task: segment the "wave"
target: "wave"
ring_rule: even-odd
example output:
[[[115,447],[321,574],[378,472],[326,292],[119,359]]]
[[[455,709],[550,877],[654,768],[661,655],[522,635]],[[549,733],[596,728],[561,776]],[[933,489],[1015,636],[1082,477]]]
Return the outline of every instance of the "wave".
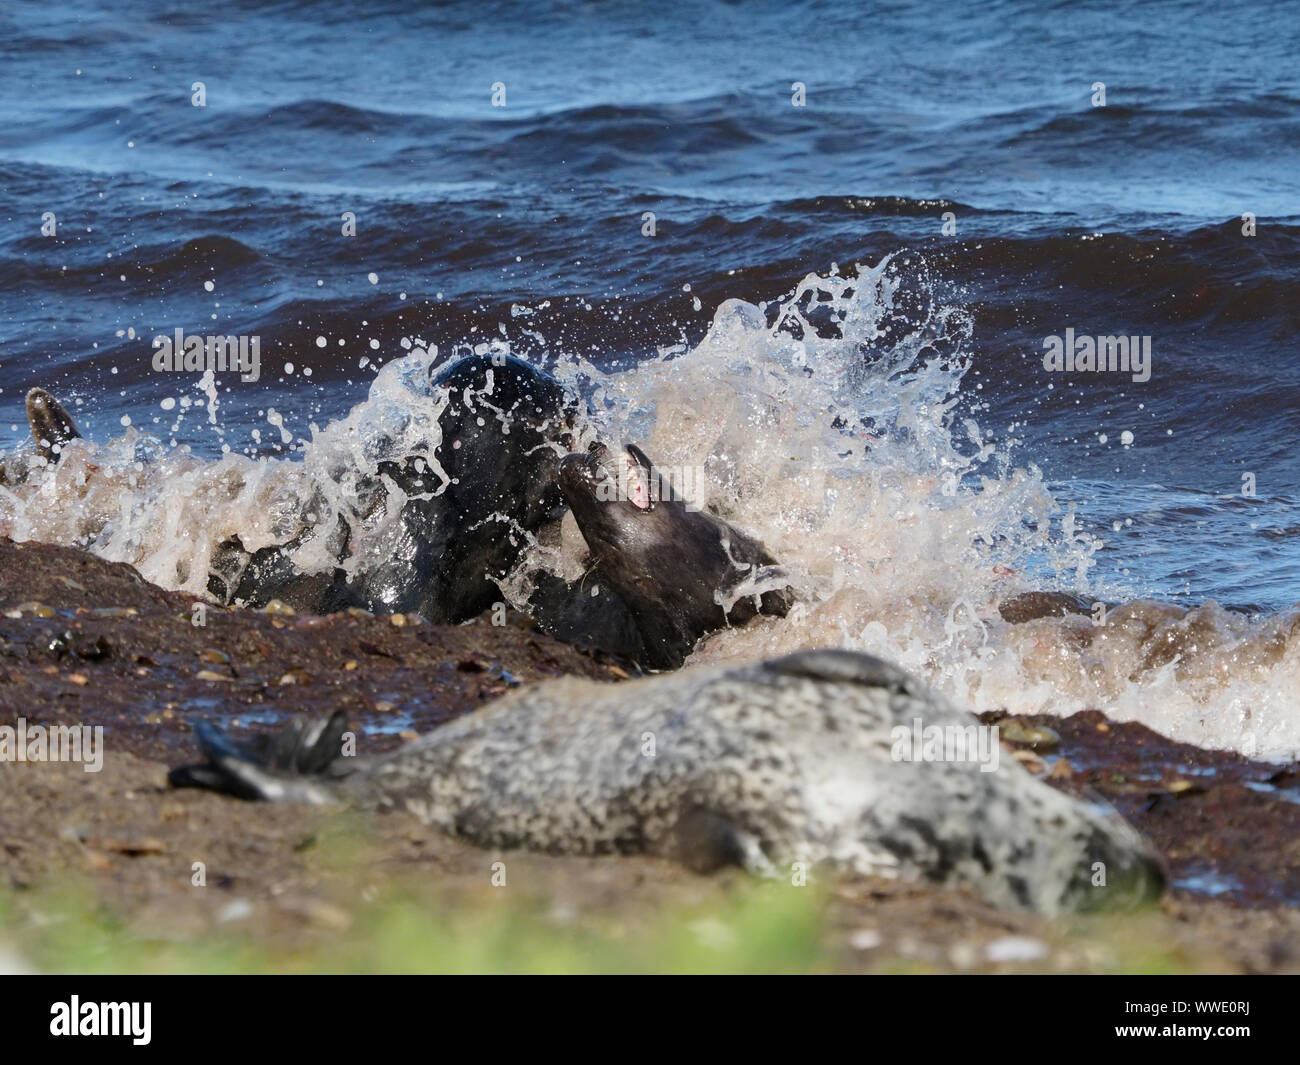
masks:
[[[793,574],[800,601],[788,619],[766,619],[707,638],[687,663],[744,660],[824,643],[857,648],[897,660],[975,710],[1066,714],[1092,707],[1199,745],[1277,759],[1300,753],[1300,717],[1291,694],[1300,680],[1300,614],[1295,609],[1253,616],[1209,602],[1191,608],[1135,598],[1132,586],[1096,579],[1101,537],[1084,525],[1069,498],[1007,444],[992,441],[964,391],[973,358],[969,313],[887,258],[872,267],[809,275],[780,300],[722,302],[703,338],[616,370],[560,343],[534,354],[592,404],[580,437],[636,441],[663,466],[704,466],[706,501],[719,514],[760,537]],[[375,374],[367,397],[345,417],[315,428],[294,460],[226,454],[214,462],[132,430],[102,445],[72,445],[58,467],[25,486],[0,490],[0,531],[15,538],[79,544],[108,559],[130,562],[156,583],[202,595],[212,554],[224,539],[237,534],[249,549],[290,539],[315,512],[364,507],[365,481],[383,462],[426,450],[437,437],[438,399],[427,386],[429,368],[467,349],[514,351],[501,333],[451,350],[407,341]],[[532,572],[569,574],[581,568],[581,534],[566,520],[556,543],[534,544],[523,568],[503,584],[503,596],[521,606]],[[1069,589],[1105,612],[1009,623],[998,605],[1023,591]],[[382,514],[367,527],[357,558],[379,549],[388,533]],[[269,409],[262,435],[290,444],[282,412]],[[513,319],[526,323],[535,308],[519,305]],[[297,560],[306,568],[332,562],[321,557]]]

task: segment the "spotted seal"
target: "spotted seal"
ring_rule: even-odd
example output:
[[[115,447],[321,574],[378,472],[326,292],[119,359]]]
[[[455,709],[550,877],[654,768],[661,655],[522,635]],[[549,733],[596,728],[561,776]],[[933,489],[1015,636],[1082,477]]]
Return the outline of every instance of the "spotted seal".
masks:
[[[920,724],[971,733],[977,721],[904,672],[877,657],[839,650],[817,650],[743,666],[699,667],[615,685],[565,677],[520,690],[440,728],[394,753],[370,759],[339,757],[345,715],[309,723],[299,720],[255,746],[241,745],[206,723],[197,730],[205,762],[172,770],[172,785],[206,787],[253,799],[352,803],[368,809],[403,809],[437,829],[483,846],[586,855],[643,852],[673,857],[702,872],[733,862],[759,874],[786,875],[793,861],[970,889],[995,905],[1048,912],[1128,905],[1159,893],[1164,878],[1154,853],[1126,824],[1041,784],[1012,759],[999,760],[991,773],[973,761],[900,760],[899,736]]]

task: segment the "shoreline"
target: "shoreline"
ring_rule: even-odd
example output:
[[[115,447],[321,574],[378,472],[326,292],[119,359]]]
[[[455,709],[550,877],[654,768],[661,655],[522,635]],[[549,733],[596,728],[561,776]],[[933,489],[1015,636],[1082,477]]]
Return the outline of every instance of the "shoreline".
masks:
[[[130,569],[67,547],[0,541],[0,724],[103,726],[103,772],[74,763],[8,763],[0,767],[6,799],[0,811],[0,872],[4,873],[0,933],[37,967],[59,963],[43,953],[31,920],[61,884],[76,884],[135,941],[198,944],[233,934],[289,951],[320,938],[356,935],[375,896],[410,895],[438,913],[488,893],[493,862],[505,861],[514,901],[622,927],[679,907],[725,907],[755,889],[736,869],[703,878],[657,858],[576,858],[480,850],[396,814],[365,816],[334,809],[251,803],[166,786],[166,769],[196,756],[189,720],[203,716],[233,729],[259,728],[287,714],[345,709],[365,754],[388,750],[521,684],[569,673],[615,682],[628,676],[617,664],[538,634],[522,618],[448,626],[352,614],[318,617],[207,607],[205,626],[190,623],[191,598],[151,586]],[[1151,964],[1125,956],[1129,938],[1179,971],[1300,971],[1300,862],[1293,858],[1300,833],[1300,772],[1173,742],[1140,725],[1113,722],[1090,710],[1064,719],[982,716],[1002,727],[1005,752],[1067,794],[1107,801],[1158,847],[1172,887],[1159,905],[1141,914],[1045,919],[1032,914],[999,912],[963,894],[881,880],[835,876],[818,885],[816,967],[846,970],[1000,971],[1008,967],[1058,971],[1128,971]],[[1036,948],[993,948],[1008,937],[1032,941]],[[195,861],[207,871],[202,891],[191,883]]]

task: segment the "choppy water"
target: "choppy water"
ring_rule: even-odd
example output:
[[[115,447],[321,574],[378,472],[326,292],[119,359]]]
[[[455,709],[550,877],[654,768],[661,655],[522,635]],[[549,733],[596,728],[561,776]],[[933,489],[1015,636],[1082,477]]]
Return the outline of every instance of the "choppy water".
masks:
[[[1300,6],[1266,3],[1039,4],[1001,1],[954,12],[950,5],[714,4],[463,4],[412,12],[397,4],[12,4],[0,15],[0,447],[20,445],[24,391],[40,384],[65,397],[101,449],[77,454],[39,491],[0,498],[0,528],[15,536],[83,542],[165,584],[199,590],[212,543],[237,531],[248,545],[282,536],[313,473],[341,461],[374,462],[339,423],[362,427],[429,410],[410,383],[415,365],[491,343],[555,367],[600,400],[603,432],[639,440],[663,464],[706,464],[713,505],[760,537],[801,576],[801,615],[710,640],[698,657],[741,657],[827,639],[892,655],[976,706],[1062,712],[1093,705],[1200,743],[1279,755],[1300,751],[1300,652],[1291,633],[1300,599],[1297,321],[1300,305]],[[261,379],[155,373],[149,339],[174,330],[260,336]],[[998,598],[1025,588],[1073,588],[1121,604],[1145,597],[1198,608],[1186,618],[1155,606],[1124,606],[1103,630],[1084,619],[1008,627],[995,614]],[[1043,339],[1077,334],[1151,336],[1151,375],[1047,373]]]

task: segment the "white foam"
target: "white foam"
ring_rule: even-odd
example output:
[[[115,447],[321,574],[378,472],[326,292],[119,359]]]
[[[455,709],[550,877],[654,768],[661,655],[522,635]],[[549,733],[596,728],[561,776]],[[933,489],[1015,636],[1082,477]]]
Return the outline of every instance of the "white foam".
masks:
[[[577,429],[579,448],[592,440],[640,443],[658,464],[684,469],[704,463],[703,503],[768,545],[801,598],[789,619],[764,619],[704,640],[690,663],[749,660],[806,646],[839,645],[880,654],[927,678],[960,704],[979,710],[1066,714],[1092,707],[1193,743],[1277,759],[1300,753],[1298,613],[1291,611],[1252,621],[1208,604],[1190,613],[1156,603],[1129,603],[1098,626],[1087,616],[1008,625],[996,611],[999,601],[1029,588],[1072,588],[1108,601],[1124,597],[1124,589],[1089,587],[1097,540],[1080,526],[1068,501],[1054,498],[1037,469],[979,424],[979,406],[961,401],[972,341],[969,315],[932,297],[922,280],[886,260],[874,267],[808,276],[780,306],[725,301],[704,340],[618,373],[604,373],[580,355],[553,350],[559,377],[590,395],[596,414]],[[203,594],[209,558],[220,541],[237,534],[250,550],[314,528],[297,559],[306,569],[329,565],[328,534],[341,514],[357,534],[352,570],[384,556],[395,532],[393,518],[403,497],[393,489],[378,507],[369,489],[382,461],[417,455],[428,461],[434,492],[447,475],[432,457],[445,398],[427,385],[438,354],[406,339],[404,354],[380,368],[367,398],[346,417],[314,431],[299,460],[255,460],[231,453],[209,462],[130,431],[105,445],[73,442],[58,467],[19,489],[0,489],[0,531],[13,537],[80,544],[109,559],[131,562],[156,584]],[[529,562],[576,580],[584,575],[582,537],[569,519],[557,536],[528,539]],[[506,585],[506,598],[521,606],[530,584],[522,572]],[[476,351],[509,351],[509,341],[496,338]],[[266,417],[290,441],[278,413]]]

